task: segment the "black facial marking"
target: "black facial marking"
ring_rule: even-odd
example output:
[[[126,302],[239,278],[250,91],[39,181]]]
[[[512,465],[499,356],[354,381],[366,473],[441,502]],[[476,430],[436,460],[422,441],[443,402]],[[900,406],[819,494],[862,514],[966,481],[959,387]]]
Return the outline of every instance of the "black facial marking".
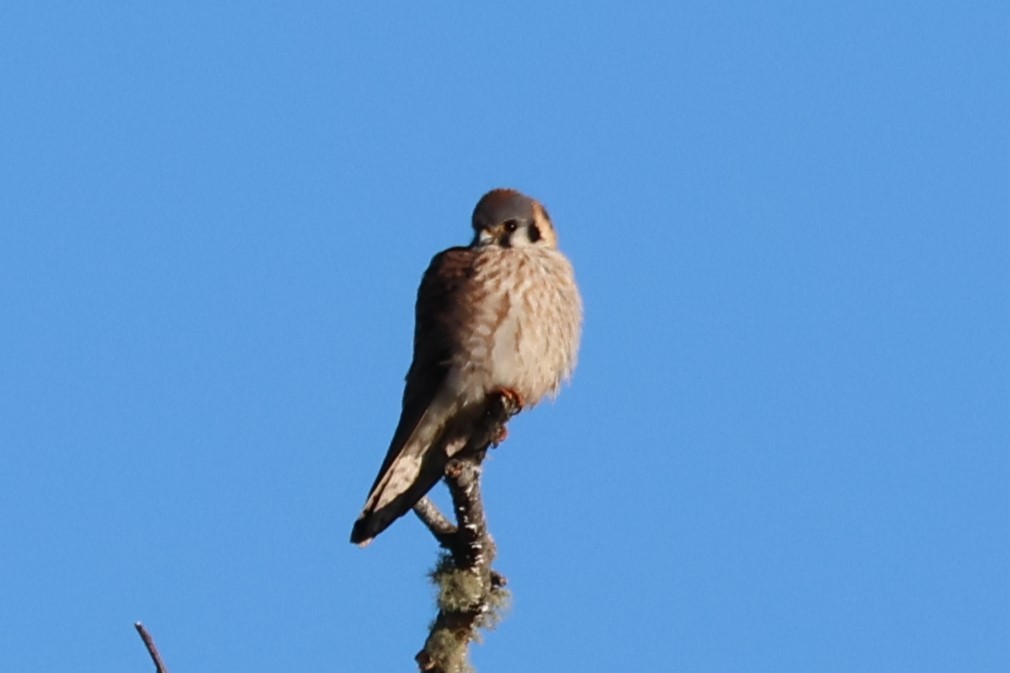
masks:
[[[535,243],[541,239],[541,233],[539,228],[536,224],[531,224],[528,229],[528,238],[531,243]]]

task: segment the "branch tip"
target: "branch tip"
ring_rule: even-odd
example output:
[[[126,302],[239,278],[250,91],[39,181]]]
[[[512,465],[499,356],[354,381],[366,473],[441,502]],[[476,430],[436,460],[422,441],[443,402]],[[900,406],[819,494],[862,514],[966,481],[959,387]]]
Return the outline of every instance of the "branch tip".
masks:
[[[168,669],[161,657],[153,638],[141,621],[136,621],[134,625],[151,657],[156,669],[156,673],[168,673]]]

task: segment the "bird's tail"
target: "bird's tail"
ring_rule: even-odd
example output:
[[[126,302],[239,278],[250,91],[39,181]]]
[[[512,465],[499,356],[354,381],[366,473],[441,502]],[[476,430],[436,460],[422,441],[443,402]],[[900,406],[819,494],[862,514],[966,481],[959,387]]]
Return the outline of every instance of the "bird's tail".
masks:
[[[407,513],[441,478],[447,461],[443,451],[428,451],[419,456],[404,456],[396,460],[384,474],[383,478],[370,495],[361,513],[352,528],[351,542],[364,547],[374,538],[397,519]]]
[[[384,464],[373,486],[362,511],[352,529],[351,542],[363,546],[411,509],[442,477],[447,460],[445,446],[446,420],[452,418],[455,409],[435,410],[430,407],[404,441],[400,428],[395,434]]]

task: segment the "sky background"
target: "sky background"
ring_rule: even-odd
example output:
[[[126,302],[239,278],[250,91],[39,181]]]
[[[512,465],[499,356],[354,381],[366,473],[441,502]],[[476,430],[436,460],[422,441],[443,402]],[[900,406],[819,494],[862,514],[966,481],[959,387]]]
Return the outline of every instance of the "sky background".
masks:
[[[426,575],[437,547],[415,518],[404,518],[363,551],[346,541],[393,432],[410,354],[416,284],[434,252],[469,240],[471,207],[491,187],[516,186],[546,203],[581,284],[587,312],[579,369],[561,397],[513,420],[510,440],[490,456],[485,477],[487,512],[515,598],[505,622],[472,652],[479,671],[1008,671],[1010,660],[1010,10],[1005,2],[586,3],[565,8],[537,3],[6,2],[0,19],[0,671],[153,671],[132,623],[145,621],[173,671],[410,671],[435,607]]]

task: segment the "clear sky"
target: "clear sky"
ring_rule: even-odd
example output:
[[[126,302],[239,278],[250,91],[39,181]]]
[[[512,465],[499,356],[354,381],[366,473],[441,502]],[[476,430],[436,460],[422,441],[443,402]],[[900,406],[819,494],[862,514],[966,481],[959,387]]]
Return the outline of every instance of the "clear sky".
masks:
[[[547,204],[587,303],[584,341],[576,377],[559,398],[514,420],[509,441],[491,456],[485,479],[489,519],[515,599],[505,623],[473,652],[480,673],[523,671],[1008,671],[1010,658],[1010,12],[1005,2],[684,3],[475,3],[191,2],[67,3],[6,1],[0,16],[0,672],[151,670],[132,622],[148,624],[173,671],[410,671],[434,608],[426,578],[437,548],[416,520],[405,517],[364,551],[346,542],[396,423],[413,328],[413,300],[420,275],[435,251],[468,241],[471,207],[492,186],[519,187]]]

